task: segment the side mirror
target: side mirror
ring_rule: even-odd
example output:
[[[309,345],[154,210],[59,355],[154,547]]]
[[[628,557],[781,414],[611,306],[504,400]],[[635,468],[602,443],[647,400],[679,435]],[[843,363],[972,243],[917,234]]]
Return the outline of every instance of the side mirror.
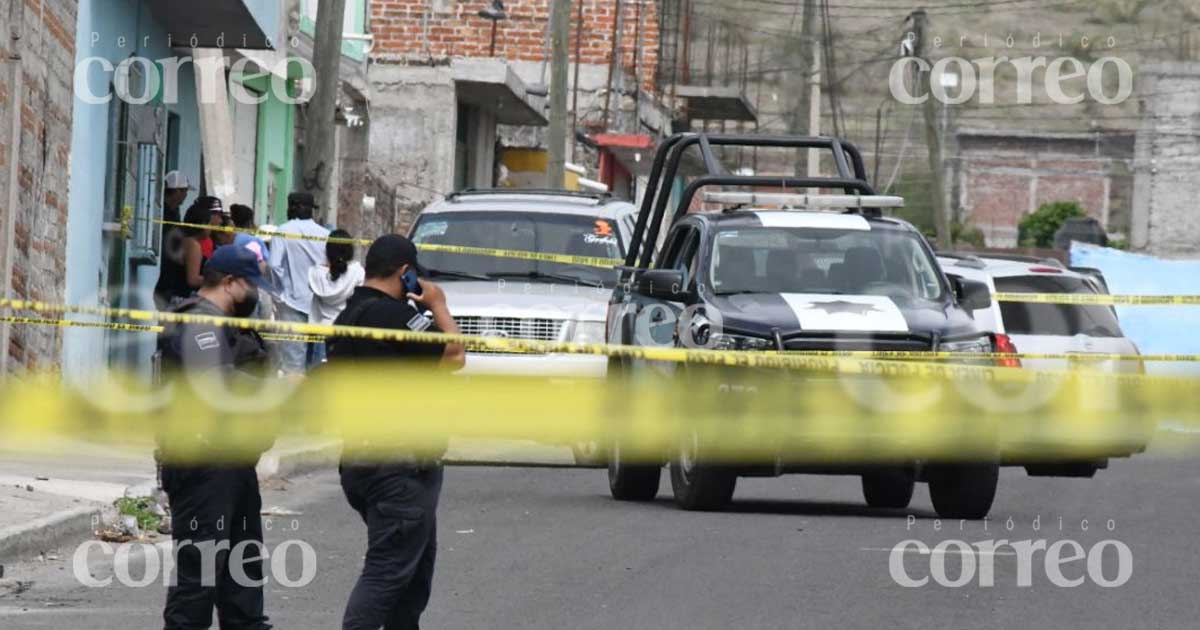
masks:
[[[951,275],[950,278],[957,300],[962,307],[970,311],[985,309],[990,307],[992,303],[991,293],[988,286],[982,282]]]
[[[685,277],[682,271],[670,269],[652,269],[643,271],[637,276],[636,289],[639,294],[649,297],[674,302],[681,302],[686,301],[688,294],[685,285]]]

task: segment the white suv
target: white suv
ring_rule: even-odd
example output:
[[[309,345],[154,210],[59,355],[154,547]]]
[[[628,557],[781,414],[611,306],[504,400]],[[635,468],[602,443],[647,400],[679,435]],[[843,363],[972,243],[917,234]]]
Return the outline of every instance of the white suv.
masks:
[[[1134,360],[1116,361],[1087,359],[1087,354],[1109,354],[1138,355],[1139,351],[1133,342],[1124,336],[1114,309],[1110,306],[997,302],[993,299],[991,307],[974,312],[977,327],[995,334],[997,350],[1022,353],[1078,355],[1079,366],[1109,372],[1139,372],[1143,370],[1143,362]],[[1088,269],[1071,269],[1052,259],[1041,260],[1029,257],[1003,257],[983,255],[941,253],[938,258],[945,272],[986,283],[993,293],[1036,293],[1107,294],[1107,286],[1099,272]],[[1069,359],[1030,359],[1021,361],[1022,365],[1036,369],[1053,369],[1067,367]]]
[[[465,334],[529,340],[604,343],[608,299],[617,280],[616,269],[574,264],[466,254],[424,251],[419,258],[428,275],[444,289],[449,308]],[[615,266],[623,261],[636,219],[636,207],[605,194],[498,189],[455,193],[423,210],[409,233],[414,244],[461,246],[611,259]],[[461,374],[545,375],[566,377],[605,378],[608,358],[601,355],[496,353],[469,351]],[[603,456],[595,443],[572,445],[578,464],[597,464]]]

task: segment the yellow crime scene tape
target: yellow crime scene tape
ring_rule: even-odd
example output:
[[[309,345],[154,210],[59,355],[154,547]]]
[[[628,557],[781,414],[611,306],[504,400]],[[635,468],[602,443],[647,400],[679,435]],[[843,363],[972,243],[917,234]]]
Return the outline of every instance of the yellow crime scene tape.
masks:
[[[323,368],[298,385],[284,379],[223,379],[183,373],[156,385],[113,376],[75,389],[49,377],[0,384],[0,441],[32,449],[62,436],[130,447],[160,446],[167,458],[185,461],[253,461],[281,433],[338,436],[355,459],[433,458],[450,438],[524,440],[566,445],[590,440],[602,445],[621,444],[623,461],[663,462],[683,438],[703,442],[706,460],[746,463],[870,462],[983,460],[990,461],[1086,460],[1130,455],[1145,449],[1160,422],[1199,427],[1200,391],[1159,382],[1108,383],[1075,374],[1014,389],[1003,384],[945,378],[920,379],[902,375],[829,379],[811,375],[706,369],[666,377],[652,370],[604,379],[573,380],[527,377],[450,376],[431,367],[376,364]]]
[[[964,362],[934,362],[902,359],[918,359],[922,356],[894,356],[882,358],[859,357],[836,352],[798,353],[727,351],[705,349],[531,340],[403,330],[250,319],[129,309],[77,306],[0,298],[0,307],[48,313],[70,313],[101,316],[139,321],[229,327],[289,335],[363,338],[384,341],[437,344],[463,344],[468,350],[540,354],[573,354],[596,355],[627,361],[652,361],[681,364],[811,371],[837,374],[909,376],[920,378],[952,378],[997,382],[1032,383],[1059,373],[977,364],[986,353],[956,353]],[[1159,379],[1188,380],[1166,377],[1096,372],[1093,377],[1118,381],[1125,379]]]
[[[1143,306],[1200,306],[1200,295],[1132,295],[1041,293],[1019,293],[997,292],[993,296],[996,301],[1044,304],[1083,305],[1120,305]]]
[[[1200,362],[1200,354],[1146,354],[1088,353],[1018,353],[984,352],[905,351],[869,350],[859,351],[802,350],[798,351],[766,351],[756,354],[865,359],[944,360],[978,361],[983,360],[1064,360],[1084,363],[1111,361],[1169,362]],[[95,328],[134,332],[161,333],[164,327],[114,322],[86,322],[75,320],[20,317],[0,317],[0,322],[16,324]],[[454,342],[470,345],[474,349],[519,354],[545,354],[544,348],[525,346],[521,340],[495,339],[502,347],[497,348],[495,343],[480,341],[480,337],[464,336],[462,341]],[[329,335],[309,333],[282,333],[262,332],[261,337],[266,341],[316,343],[324,342]],[[136,313],[139,318],[151,318],[151,313],[166,315],[171,314],[146,311],[127,311],[131,315]],[[179,323],[210,323],[216,325],[233,325],[214,318],[213,322],[199,322],[185,321]],[[260,328],[253,326],[238,326],[244,328]],[[738,352],[739,355],[757,353]],[[393,339],[400,342],[406,339]]]
[[[992,295],[996,301],[1050,304],[1080,305],[1200,306],[1200,295],[1123,295],[997,292]],[[440,244],[423,244],[416,246],[422,251],[483,256],[577,265],[604,268],[614,268],[623,264],[623,260],[610,258],[563,255],[550,253]],[[156,219],[152,222],[168,226],[183,227],[230,233],[243,233],[263,237],[292,239],[369,246],[373,241],[369,239],[341,238],[291,234],[275,231],[188,223]]]
[[[77,312],[168,323],[196,324],[425,343],[461,343],[478,348],[605,355],[617,359],[609,379],[583,380],[479,376],[448,378],[429,367],[402,369],[376,365],[357,369],[325,370],[299,387],[276,379],[254,380],[248,385],[183,376],[163,387],[102,375],[103,381],[76,392],[52,378],[9,383],[0,389],[0,441],[31,446],[62,435],[130,445],[158,439],[173,456],[182,460],[253,459],[278,432],[299,430],[342,437],[358,458],[396,457],[398,453],[431,453],[450,436],[533,440],[556,443],[620,441],[626,458],[660,460],[682,434],[703,433],[714,458],[740,462],[894,461],[900,459],[1009,458],[1087,458],[1128,455],[1144,447],[1158,422],[1200,426],[1200,380],[1170,377],[1008,369],[988,366],[784,354],[545,342],[194,315],[0,300],[0,307],[50,312]],[[667,377],[644,361],[675,363],[688,369]],[[769,368],[775,373],[716,368]],[[181,378],[193,387],[176,387]]]
[[[601,268],[614,268],[624,262],[622,260],[602,257],[578,256],[540,252],[441,244],[418,244],[418,250],[428,252],[461,254],[585,266]],[[368,246],[374,241],[367,239],[343,238],[292,234],[269,230],[195,224],[157,219],[153,222],[167,226],[183,227],[228,233],[239,233],[271,238],[278,238]]]
[[[95,328],[121,331],[134,332],[160,333],[164,329],[160,326],[156,326],[111,322],[92,322],[62,319],[50,319],[26,317],[0,316],[0,323],[5,323],[23,325],[31,325],[65,327]]]

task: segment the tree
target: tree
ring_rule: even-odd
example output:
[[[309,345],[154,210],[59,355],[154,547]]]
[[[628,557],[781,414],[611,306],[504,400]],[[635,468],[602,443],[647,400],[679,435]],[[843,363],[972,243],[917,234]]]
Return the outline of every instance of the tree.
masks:
[[[1048,248],[1053,246],[1054,235],[1067,219],[1087,216],[1079,202],[1069,201],[1059,201],[1044,204],[1036,211],[1024,217],[1018,225],[1018,238],[1020,245],[1027,247],[1035,247]]]

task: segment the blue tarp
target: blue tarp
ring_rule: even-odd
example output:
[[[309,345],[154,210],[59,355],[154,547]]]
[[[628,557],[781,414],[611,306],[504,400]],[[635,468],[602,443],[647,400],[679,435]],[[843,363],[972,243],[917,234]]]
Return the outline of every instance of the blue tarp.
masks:
[[[1166,295],[1200,295],[1200,260],[1169,260],[1081,243],[1073,243],[1070,254],[1072,266],[1090,267],[1102,270],[1112,294]],[[1124,333],[1134,341],[1143,354],[1200,354],[1200,306],[1117,306],[1116,310]],[[1153,373],[1176,372],[1199,373],[1200,365],[1193,363],[1171,365],[1151,364],[1147,368]]]

